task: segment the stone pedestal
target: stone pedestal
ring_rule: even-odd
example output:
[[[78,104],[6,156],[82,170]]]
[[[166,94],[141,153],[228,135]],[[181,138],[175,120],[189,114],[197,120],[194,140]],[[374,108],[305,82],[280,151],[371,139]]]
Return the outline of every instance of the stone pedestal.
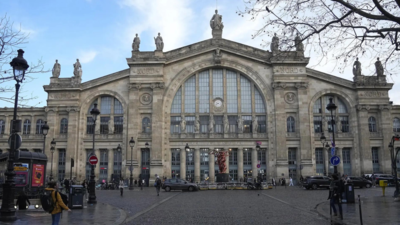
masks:
[[[217,179],[217,183],[222,182],[229,182],[229,174],[223,173],[222,174],[220,173],[218,174],[216,174]]]
[[[222,30],[218,29],[214,29],[213,28],[212,33],[213,38],[220,38],[218,39],[222,38]]]

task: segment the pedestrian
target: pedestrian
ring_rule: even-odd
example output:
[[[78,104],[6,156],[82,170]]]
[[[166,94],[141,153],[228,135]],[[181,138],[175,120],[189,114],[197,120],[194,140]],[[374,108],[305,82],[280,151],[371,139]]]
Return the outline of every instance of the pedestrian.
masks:
[[[372,184],[375,189],[376,185],[376,182],[374,173],[372,173],[371,178],[370,176]]]
[[[135,179],[134,184],[134,186],[137,186],[137,179]]]
[[[141,190],[143,190],[143,187],[145,183],[145,180],[143,178],[142,181]]]
[[[342,193],[344,189],[344,185],[343,180],[339,180],[337,175],[335,174],[333,175],[332,176],[333,180],[331,182],[329,188],[329,193],[328,200],[330,200],[330,206],[334,213],[334,216],[338,216],[337,211],[335,205],[336,204],[338,204],[339,210],[339,215],[340,219],[343,219],[342,208],[341,203],[342,197]]]
[[[44,189],[47,191],[51,191],[51,193],[52,199],[55,204],[55,206],[52,212],[51,211],[52,217],[52,225],[58,225],[60,221],[62,210],[62,209],[67,210],[68,210],[69,213],[71,211],[64,203],[61,197],[60,193],[56,192],[57,190],[57,183],[52,181],[48,183],[48,188]]]
[[[158,175],[155,181],[155,185],[157,193],[157,196],[159,196],[159,194],[161,186],[161,180]]]
[[[85,198],[87,195],[87,190],[88,184],[87,186],[86,178],[82,183],[81,185],[83,186],[83,190]]]
[[[303,183],[304,179],[302,175],[301,174],[300,179],[301,185]]]
[[[276,186],[276,182],[274,178],[272,178],[272,185],[275,186]]]
[[[121,178],[119,183],[119,187],[121,196],[123,196],[124,182],[122,178]]]
[[[293,184],[293,180],[291,176],[290,179],[289,187],[290,186],[295,186]]]
[[[64,181],[65,189],[65,193],[68,194],[69,192],[70,187],[70,183],[68,179],[65,178]]]
[[[19,210],[26,210],[27,208],[26,202],[27,204],[28,202],[28,207],[31,204],[28,198],[24,192],[22,191],[21,191],[17,199],[16,205],[18,205]]]

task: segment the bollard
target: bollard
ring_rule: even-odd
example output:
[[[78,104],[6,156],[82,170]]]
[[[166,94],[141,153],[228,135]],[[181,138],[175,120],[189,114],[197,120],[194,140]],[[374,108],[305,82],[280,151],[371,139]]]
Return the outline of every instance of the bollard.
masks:
[[[358,195],[359,207],[360,222],[361,225],[363,225],[362,215],[362,211],[361,204],[360,195]]]
[[[385,197],[385,186],[382,186],[383,197],[384,195]]]

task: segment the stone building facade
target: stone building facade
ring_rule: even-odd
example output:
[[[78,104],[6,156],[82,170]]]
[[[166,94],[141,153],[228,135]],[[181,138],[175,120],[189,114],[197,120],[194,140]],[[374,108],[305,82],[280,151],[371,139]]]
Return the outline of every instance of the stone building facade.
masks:
[[[338,106],[333,115],[336,122],[335,135],[336,153],[341,159],[338,169],[340,174],[357,175],[375,172],[391,173],[388,145],[393,135],[400,133],[400,106],[391,104],[388,92],[393,86],[384,76],[365,76],[356,74],[353,82],[305,67],[309,61],[300,47],[293,51],[281,52],[277,47],[270,51],[258,49],[222,38],[222,26],[212,26],[213,38],[166,52],[159,47],[154,51],[140,51],[137,43],[127,61],[128,68],[124,70],[81,83],[82,69],[71,78],[50,77],[50,84],[43,87],[48,94],[47,106],[37,108],[18,108],[18,119],[22,120],[22,150],[33,151],[43,151],[42,125],[45,120],[50,127],[46,140],[45,153],[50,157],[50,143],[53,138],[57,142],[54,157],[54,178],[70,177],[70,158],[75,159],[75,165],[72,169],[72,176],[82,180],[89,176],[90,170],[87,161],[92,151],[92,139],[95,134],[95,154],[100,160],[95,169],[96,180],[111,180],[112,174],[120,174],[124,178],[129,178],[131,164],[135,180],[140,174],[152,181],[155,175],[192,179],[197,182],[214,179],[218,169],[212,150],[229,151],[226,161],[231,180],[238,181],[261,174],[267,179],[286,177],[297,179],[301,176],[333,173],[333,167],[329,164],[330,150],[323,148],[320,139],[323,131],[330,145],[332,136],[331,115],[326,109],[329,97]],[[0,148],[4,153],[8,148],[7,142],[13,112],[13,108],[0,108]],[[98,106],[100,114],[94,127],[90,114],[95,102]],[[137,144],[131,149],[129,142],[132,136]],[[259,151],[255,149],[257,141],[261,147]],[[118,144],[122,146],[122,151],[116,151]],[[187,143],[191,151],[184,150]]]

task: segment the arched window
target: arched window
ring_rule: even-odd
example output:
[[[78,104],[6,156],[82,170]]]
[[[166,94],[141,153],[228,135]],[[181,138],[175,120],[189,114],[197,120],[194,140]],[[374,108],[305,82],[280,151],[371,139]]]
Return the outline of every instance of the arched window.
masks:
[[[295,119],[291,116],[290,115],[287,119],[287,132],[295,132]]]
[[[0,120],[0,134],[4,134],[5,130],[5,121],[4,120]]]
[[[23,124],[23,134],[30,134],[31,124],[30,120],[28,119],[26,119]]]
[[[338,107],[333,112],[334,119],[339,117],[340,122],[335,120],[335,130],[340,130],[345,133],[349,132],[349,115],[347,107],[343,100],[339,97],[330,95],[325,95],[316,100],[313,107],[313,112],[314,132],[319,133],[323,132],[323,125],[322,120],[323,122],[324,118],[327,123],[328,132],[332,132],[333,130],[331,123],[332,116],[330,111],[326,109],[326,108],[329,103],[329,98],[333,98],[333,102]]]
[[[36,134],[43,134],[42,130],[42,126],[45,124],[43,120],[42,119],[38,119],[40,120],[37,120],[36,125]]]
[[[150,133],[151,131],[151,126],[150,119],[148,117],[144,117],[146,118],[143,118],[142,123],[142,132],[145,133]]]
[[[87,113],[87,134],[93,134],[95,128],[93,125],[93,119],[90,112],[93,108],[95,103],[99,105],[97,107],[101,114],[97,117],[96,124],[99,124],[100,131],[99,129],[100,134],[122,134],[123,130],[123,108],[121,103],[118,99],[111,96],[101,96],[94,100],[89,109]]]
[[[376,132],[376,121],[375,117],[371,116],[368,120],[369,132]]]
[[[252,81],[246,76],[236,71],[218,68],[220,69],[209,69],[198,72],[187,79],[178,89],[173,99],[171,107],[171,118],[170,129],[171,133],[237,133],[251,133],[257,131],[257,133],[266,133],[266,106],[262,93]],[[185,130],[181,131],[181,123],[183,117],[186,123]],[[257,126],[253,128],[255,120]]]
[[[64,118],[61,120],[60,127],[60,132],[61,134],[65,134],[68,133],[68,119]]]
[[[393,132],[400,132],[400,119],[398,118],[394,118],[393,123]]]

